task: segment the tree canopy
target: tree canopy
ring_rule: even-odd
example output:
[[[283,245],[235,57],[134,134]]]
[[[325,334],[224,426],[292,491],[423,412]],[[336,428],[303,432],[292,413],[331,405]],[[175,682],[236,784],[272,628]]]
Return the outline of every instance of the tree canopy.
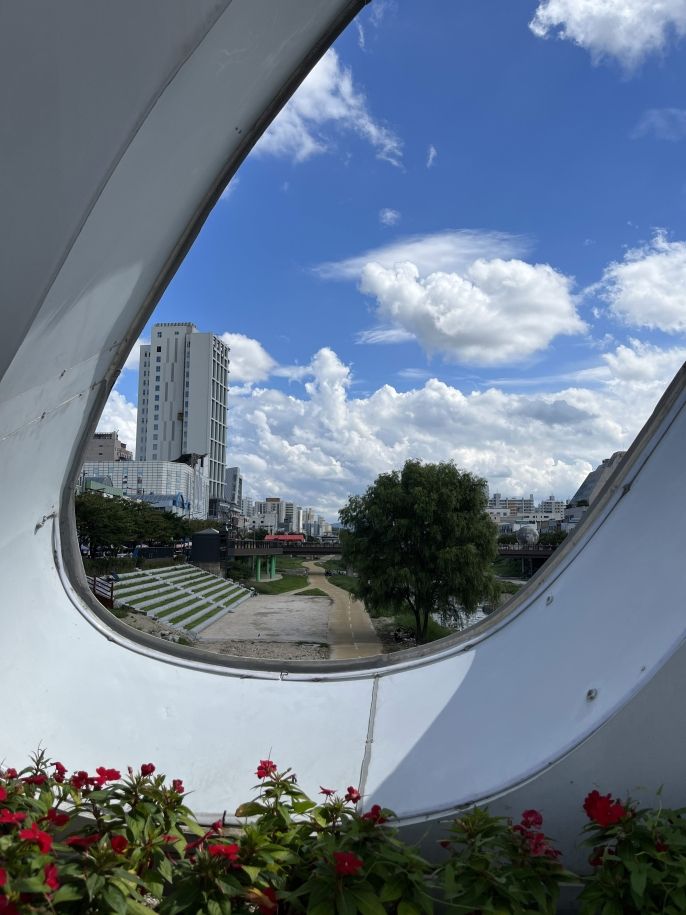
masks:
[[[161,512],[147,503],[117,498],[106,498],[97,493],[85,493],[75,498],[75,519],[80,542],[88,544],[92,557],[98,549],[120,548],[128,544],[140,542],[167,544],[190,535],[191,527],[188,521],[169,512]]]
[[[341,532],[343,559],[358,573],[358,593],[370,611],[397,614],[410,611],[415,619],[417,643],[425,640],[430,613],[452,613],[458,603],[469,616],[482,600],[495,598],[499,592],[491,564],[497,555],[497,529],[486,513],[487,489],[486,481],[459,469],[452,463],[424,464],[416,460],[408,460],[401,471],[381,474],[363,495],[351,497],[339,515],[345,527]]]

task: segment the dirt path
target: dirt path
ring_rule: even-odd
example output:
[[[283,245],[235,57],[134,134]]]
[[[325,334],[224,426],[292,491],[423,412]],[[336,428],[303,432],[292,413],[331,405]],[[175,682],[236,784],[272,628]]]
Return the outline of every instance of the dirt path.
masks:
[[[330,658],[334,660],[366,657],[381,654],[383,649],[374,628],[362,602],[352,597],[349,593],[333,584],[323,573],[322,567],[315,560],[302,563],[308,569],[311,586],[321,589],[333,600],[329,615],[328,638],[330,649]]]

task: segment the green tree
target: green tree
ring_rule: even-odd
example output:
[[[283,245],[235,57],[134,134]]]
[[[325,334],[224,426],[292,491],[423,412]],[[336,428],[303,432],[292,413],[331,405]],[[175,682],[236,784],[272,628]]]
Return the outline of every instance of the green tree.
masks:
[[[96,493],[85,493],[76,497],[75,504],[75,517],[77,530],[80,542],[88,544],[91,558],[95,556],[96,550],[100,548],[107,549],[111,547],[118,548],[131,539],[133,532],[132,520],[126,501],[116,498],[108,498]]]
[[[358,592],[371,612],[413,613],[417,643],[425,640],[430,615],[435,612],[451,614],[458,602],[468,615],[474,613],[480,601],[497,599],[498,587],[491,564],[497,555],[497,529],[486,513],[487,490],[485,481],[457,468],[453,463],[423,464],[416,460],[408,460],[402,470],[380,475],[364,495],[351,497],[339,515],[345,527],[341,532],[343,559],[358,573]]]

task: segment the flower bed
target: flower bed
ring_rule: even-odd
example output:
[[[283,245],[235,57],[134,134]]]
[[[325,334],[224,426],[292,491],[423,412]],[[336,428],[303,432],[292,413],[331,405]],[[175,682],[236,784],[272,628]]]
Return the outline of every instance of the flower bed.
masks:
[[[235,811],[245,825],[232,831],[221,821],[202,828],[184,802],[186,789],[178,778],[167,781],[150,762],[124,773],[101,765],[93,774],[79,770],[72,772],[39,752],[28,768],[0,770],[0,912],[139,913],[230,915],[234,913],[333,915],[429,915],[436,909],[475,915],[482,913],[555,913],[560,885],[580,879],[565,869],[537,810],[526,810],[517,824],[475,808],[457,819],[442,843],[445,860],[439,865],[429,863],[412,847],[402,842],[392,824],[392,813],[376,805],[361,813],[361,795],[353,785],[342,792],[322,786],[318,803],[302,792],[291,770],[279,771],[272,760],[259,761],[257,795]],[[593,790],[583,804],[589,820],[583,840],[592,850],[579,901],[583,915],[619,915],[686,912],[686,823],[683,810],[641,809]]]

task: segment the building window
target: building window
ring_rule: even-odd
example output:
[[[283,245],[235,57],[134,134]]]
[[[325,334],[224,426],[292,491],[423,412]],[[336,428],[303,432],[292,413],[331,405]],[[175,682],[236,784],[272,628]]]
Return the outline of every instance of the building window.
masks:
[[[159,353],[161,353],[161,346],[157,346],[156,348],[156,352]]]
[[[161,362],[161,358],[160,356],[156,356],[156,362],[159,363]]]
[[[159,401],[160,397],[159,395],[155,395],[154,399],[155,399],[156,402]]]
[[[157,441],[158,439],[158,434],[153,434],[153,441]]]
[[[161,338],[163,333],[158,331],[156,335],[159,338]]]
[[[158,392],[159,392],[160,388],[160,385],[156,384],[158,385],[155,385],[155,391]]]

